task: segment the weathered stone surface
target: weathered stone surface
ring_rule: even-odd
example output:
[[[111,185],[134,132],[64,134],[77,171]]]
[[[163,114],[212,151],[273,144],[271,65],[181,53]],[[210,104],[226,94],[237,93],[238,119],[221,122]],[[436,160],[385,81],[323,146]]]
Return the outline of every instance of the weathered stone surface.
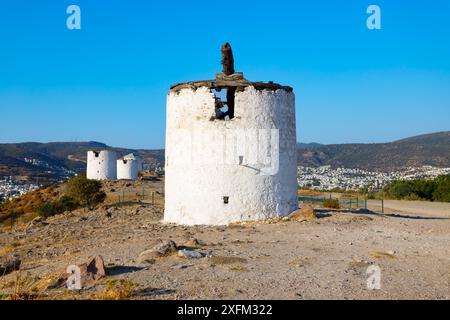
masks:
[[[273,91],[280,90],[284,90],[288,92],[293,92],[293,88],[289,86],[284,86],[277,83],[271,82],[251,82],[245,79],[239,80],[240,79],[231,80],[227,80],[223,79],[218,81],[212,80],[208,80],[194,81],[182,83],[178,83],[171,86],[170,89],[171,92],[179,92],[183,89],[190,89],[195,91],[200,88],[205,87],[211,89],[216,89],[234,87],[238,89],[238,91],[243,91],[244,88],[249,87],[254,87],[257,91],[268,90]]]
[[[245,80],[242,72],[238,72],[230,75],[227,75],[223,73],[217,73],[216,76],[216,81],[234,81]]]
[[[91,260],[87,265],[85,276],[86,276],[86,279],[98,280],[106,276],[105,265],[102,256],[97,256]],[[83,277],[83,273],[82,271],[82,275]]]
[[[9,254],[2,257],[0,257],[0,277],[7,274],[20,269],[21,264],[21,260],[19,255],[15,254]]]
[[[221,47],[222,59],[221,64],[222,62],[223,69],[223,73],[226,75],[230,75],[235,73],[234,64],[234,59],[232,50],[231,45],[227,42]]]
[[[137,259],[138,264],[139,263],[152,263],[155,258],[160,258],[169,255],[177,251],[177,246],[175,242],[171,240],[158,240],[158,243],[151,249],[142,252]]]
[[[192,259],[199,259],[205,257],[206,255],[205,253],[194,250],[179,250],[178,252],[178,256],[183,258]]]
[[[191,247],[199,247],[208,245],[203,241],[195,238],[188,241],[184,244],[184,246]]]
[[[105,264],[102,256],[96,256],[91,260],[87,263],[76,265],[80,270],[80,279],[81,287],[85,288],[106,276]],[[56,279],[52,279],[47,285],[49,289],[53,289],[58,288],[65,287],[70,276],[68,273],[64,273],[63,275]]]

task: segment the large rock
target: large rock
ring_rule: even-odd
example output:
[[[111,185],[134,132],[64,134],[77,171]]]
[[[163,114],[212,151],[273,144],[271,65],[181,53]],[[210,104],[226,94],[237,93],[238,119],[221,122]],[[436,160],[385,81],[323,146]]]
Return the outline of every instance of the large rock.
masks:
[[[171,240],[158,240],[158,243],[151,249],[142,252],[137,259],[138,264],[139,263],[152,263],[155,258],[159,258],[167,256],[176,252],[177,248],[177,246],[175,242]]]
[[[91,260],[88,264],[84,264],[80,265],[82,282],[85,280],[85,282],[94,281],[96,281],[106,276],[106,274],[104,262],[103,258],[101,256],[97,256]]]
[[[78,267],[80,272],[80,280],[81,288],[85,288],[106,276],[105,266],[103,258],[101,256],[97,256],[88,262],[75,266]],[[59,288],[67,286],[67,281],[72,274],[66,273],[48,285],[49,289]]]
[[[7,274],[20,269],[21,264],[21,260],[19,255],[17,254],[11,254],[0,257],[0,277]]]
[[[207,245],[204,241],[194,238],[185,243],[184,246],[189,247],[194,247],[194,248],[198,247],[202,247]]]
[[[194,250],[182,250],[178,251],[178,256],[182,258],[191,259],[199,259],[205,257],[206,255],[205,253]]]

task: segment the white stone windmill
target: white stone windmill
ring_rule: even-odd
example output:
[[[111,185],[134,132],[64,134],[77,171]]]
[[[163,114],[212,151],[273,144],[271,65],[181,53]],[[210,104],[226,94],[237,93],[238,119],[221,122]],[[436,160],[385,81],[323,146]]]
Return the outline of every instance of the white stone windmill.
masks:
[[[298,208],[295,100],[293,88],[273,83],[251,82],[245,79],[242,73],[235,73],[233,56],[230,45],[226,44],[222,48],[223,73],[217,74],[215,80],[186,82],[172,86],[167,97],[165,208],[164,221],[189,225],[223,225],[238,221],[249,220],[256,220],[287,215]],[[227,99],[221,98],[219,91]]]

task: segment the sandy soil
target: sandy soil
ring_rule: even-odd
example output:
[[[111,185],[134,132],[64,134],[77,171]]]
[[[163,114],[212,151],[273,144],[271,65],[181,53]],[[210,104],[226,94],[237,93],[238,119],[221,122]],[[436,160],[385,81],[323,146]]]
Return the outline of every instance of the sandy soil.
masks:
[[[390,211],[409,213],[414,214],[420,214],[429,216],[442,217],[450,217],[450,203],[438,203],[423,201],[414,201],[392,200],[384,200],[384,208]],[[379,209],[381,208],[379,200],[368,200],[368,206]]]
[[[413,214],[389,211],[386,215],[371,214],[361,211],[330,212],[326,210],[318,210],[318,218],[312,221],[280,221],[273,223],[253,223],[223,227],[187,227],[160,223],[163,215],[162,194],[155,205],[133,203],[120,207],[103,207],[93,211],[78,211],[48,219],[44,225],[40,223],[12,232],[5,230],[0,233],[0,251],[8,247],[22,256],[23,263],[21,274],[24,283],[39,283],[43,294],[51,298],[89,298],[93,293],[105,291],[105,282],[110,279],[125,279],[137,285],[132,298],[141,299],[450,299],[450,219],[438,219],[433,208],[431,214],[422,214],[423,204],[414,210],[415,203],[403,203],[402,209],[408,208]],[[49,283],[69,265],[85,262],[96,255],[102,255],[107,264],[109,276],[78,295],[64,293],[62,289],[46,290],[41,283]],[[139,264],[136,259],[142,251],[150,249],[155,239],[172,239],[179,245],[196,238],[207,244],[197,249],[208,255],[203,259],[185,259],[174,255],[157,259],[151,264]],[[381,290],[368,290],[366,270],[371,264],[381,268]],[[0,278],[0,293],[12,290],[18,271]],[[145,182],[156,190],[161,190],[161,182]]]

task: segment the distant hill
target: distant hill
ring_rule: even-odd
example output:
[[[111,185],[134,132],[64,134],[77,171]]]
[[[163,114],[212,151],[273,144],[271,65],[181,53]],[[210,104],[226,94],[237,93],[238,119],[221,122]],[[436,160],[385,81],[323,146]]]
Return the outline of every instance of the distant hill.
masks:
[[[300,149],[314,149],[319,148],[325,145],[317,143],[298,143],[297,146]]]
[[[315,167],[326,165],[330,165],[336,167],[359,168],[377,171],[390,171],[407,166],[415,166],[430,165],[440,167],[450,167],[450,131],[412,137],[389,143],[367,144],[344,144],[303,146],[299,146],[298,153],[298,165]]]
[[[440,167],[450,167],[450,131],[412,137],[389,143],[369,144],[344,144],[324,145],[316,143],[298,143],[298,165],[317,167],[325,165],[336,167],[358,168],[379,171],[389,171],[408,166],[415,166],[430,165]],[[87,151],[101,149],[114,150],[121,156],[132,152],[140,156],[146,164],[164,163],[164,150],[138,150],[122,148],[114,148],[99,142],[62,142],[42,143],[28,142],[30,143],[0,144],[0,176],[22,176],[32,178],[42,178],[52,180],[64,178],[72,172],[84,171],[86,167],[86,157]]]
[[[121,156],[130,153],[134,153],[138,155],[148,164],[164,162],[164,150],[139,150],[111,147],[99,142],[62,142],[42,143],[28,142],[30,143],[0,144],[0,176],[26,176],[32,178],[40,178],[52,180],[64,178],[74,172],[84,171],[86,168],[86,163],[87,151],[92,150],[106,149],[115,151]]]

